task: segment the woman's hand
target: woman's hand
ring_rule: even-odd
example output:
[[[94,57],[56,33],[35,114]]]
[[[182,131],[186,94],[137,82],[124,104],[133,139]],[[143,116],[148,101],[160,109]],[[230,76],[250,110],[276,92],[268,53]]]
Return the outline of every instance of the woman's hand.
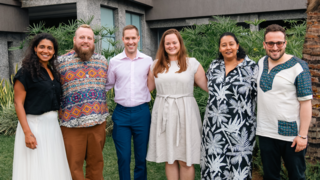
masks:
[[[31,149],[35,149],[37,148],[37,144],[36,137],[32,134],[34,133],[26,133],[25,135],[25,139],[26,147],[30,148]]]

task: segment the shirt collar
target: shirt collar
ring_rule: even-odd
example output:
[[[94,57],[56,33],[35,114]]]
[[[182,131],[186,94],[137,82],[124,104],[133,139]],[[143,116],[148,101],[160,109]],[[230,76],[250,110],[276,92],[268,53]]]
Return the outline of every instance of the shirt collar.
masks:
[[[135,59],[134,57],[134,60],[141,59],[143,58],[143,55],[138,49],[137,52]],[[123,51],[120,55],[120,59],[122,60],[126,58],[131,59],[129,58],[128,58],[125,52],[125,50],[123,50]]]

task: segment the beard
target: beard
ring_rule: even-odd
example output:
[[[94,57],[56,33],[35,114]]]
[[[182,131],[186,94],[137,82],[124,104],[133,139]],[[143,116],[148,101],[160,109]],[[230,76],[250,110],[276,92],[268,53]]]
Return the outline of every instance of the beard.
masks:
[[[266,51],[266,53],[269,57],[270,59],[274,61],[279,61],[277,60],[282,59],[280,58],[284,55],[285,51],[283,50],[281,50],[278,58],[273,58],[272,56],[272,52],[268,51]]]
[[[93,47],[88,49],[89,50],[83,50],[75,45],[74,46],[73,48],[80,59],[81,61],[86,62],[84,61],[89,61],[94,53],[95,46],[93,43]]]

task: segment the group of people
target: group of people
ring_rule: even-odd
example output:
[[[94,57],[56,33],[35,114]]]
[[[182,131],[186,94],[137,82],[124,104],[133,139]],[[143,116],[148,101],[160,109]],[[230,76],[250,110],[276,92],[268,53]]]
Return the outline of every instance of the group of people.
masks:
[[[306,168],[305,156],[308,139],[307,137],[312,111],[311,101],[312,97],[311,78],[307,63],[296,57],[285,53],[287,43],[285,29],[276,24],[266,27],[263,46],[267,54],[256,63],[249,59],[234,33],[226,32],[220,36],[218,57],[212,61],[207,73],[196,59],[188,56],[180,33],[174,29],[167,30],[162,36],[155,61],[137,49],[140,38],[138,29],[130,24],[123,29],[122,36],[124,51],[111,59],[109,63],[102,55],[94,53],[94,34],[89,25],[81,25],[75,32],[73,50],[58,58],[58,42],[49,34],[38,34],[32,41],[22,62],[22,67],[14,77],[15,105],[19,121],[16,134],[13,169],[13,180],[103,180],[102,174],[104,162],[102,152],[105,141],[106,118],[109,114],[106,102],[106,91],[114,88],[115,96],[114,100],[117,104],[112,116],[114,122],[112,135],[117,153],[120,180],[130,180],[131,139],[133,139],[135,163],[134,180],[147,180],[146,161],[160,163],[164,162],[167,180],[193,180],[195,176],[194,164],[201,164],[201,180],[244,180],[252,178],[252,160],[256,137],[258,135],[265,180],[280,180],[281,158],[283,158],[290,179],[305,179],[304,172]],[[199,109],[193,94],[194,85],[209,93],[204,120],[202,125]],[[148,103],[151,99],[150,92],[155,89],[157,93],[151,115]],[[86,160],[85,175],[82,170]],[[61,129],[57,120],[58,113]]]

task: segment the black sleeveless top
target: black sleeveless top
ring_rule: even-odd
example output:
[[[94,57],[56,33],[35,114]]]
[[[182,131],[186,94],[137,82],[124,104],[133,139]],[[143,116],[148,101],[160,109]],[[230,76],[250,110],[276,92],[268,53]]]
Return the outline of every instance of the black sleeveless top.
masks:
[[[26,114],[39,115],[51,111],[59,110],[60,108],[61,85],[58,78],[54,74],[54,80],[52,80],[46,70],[42,66],[40,71],[44,78],[36,77],[32,78],[31,73],[26,70],[20,69],[15,76],[13,82],[15,83],[17,79],[22,83],[24,87],[26,92],[26,96],[24,106]]]

